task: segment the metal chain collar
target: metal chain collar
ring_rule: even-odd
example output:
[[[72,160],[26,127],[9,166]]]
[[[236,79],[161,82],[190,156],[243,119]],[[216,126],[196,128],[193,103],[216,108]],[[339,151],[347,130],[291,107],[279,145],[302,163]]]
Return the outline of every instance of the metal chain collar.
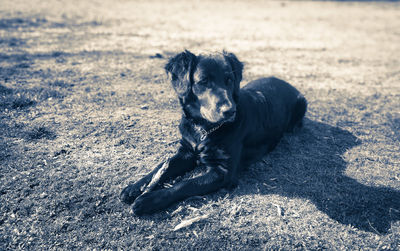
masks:
[[[199,131],[201,135],[200,139],[201,141],[205,140],[207,136],[221,127],[224,123],[219,124],[218,126],[214,127],[207,131],[203,128],[197,125],[195,125],[195,128]]]

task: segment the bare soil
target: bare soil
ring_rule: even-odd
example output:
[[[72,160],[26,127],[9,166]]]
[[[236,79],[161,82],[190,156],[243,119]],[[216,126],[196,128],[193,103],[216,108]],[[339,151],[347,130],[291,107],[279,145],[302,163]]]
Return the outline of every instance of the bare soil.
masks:
[[[400,250],[400,4],[396,2],[318,2],[206,1],[20,1],[2,0],[0,7],[0,250],[96,249],[153,250],[184,250],[191,249],[218,250],[320,250]],[[139,178],[175,151],[180,110],[176,97],[166,78],[163,68],[167,58],[187,48],[195,53],[226,50],[235,53],[245,64],[243,85],[259,77],[273,75],[291,83],[304,93],[310,104],[304,128],[299,132],[287,135],[273,152],[243,174],[237,188],[187,200],[174,205],[166,211],[143,217],[135,217],[128,206],[121,203],[118,197],[123,187]],[[193,224],[174,231],[175,227],[183,221],[199,216]]]

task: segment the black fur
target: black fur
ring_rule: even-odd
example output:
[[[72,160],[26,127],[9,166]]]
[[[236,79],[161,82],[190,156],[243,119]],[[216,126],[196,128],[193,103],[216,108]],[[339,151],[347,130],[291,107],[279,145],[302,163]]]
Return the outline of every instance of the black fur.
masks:
[[[179,128],[182,136],[177,154],[166,162],[161,164],[146,176],[123,190],[121,194],[121,200],[127,203],[133,203],[133,212],[138,215],[149,213],[164,209],[173,203],[195,195],[203,195],[217,190],[223,187],[235,186],[239,173],[243,168],[253,163],[275,148],[285,132],[290,131],[302,126],[302,120],[306,111],[307,103],[304,97],[292,86],[284,81],[273,77],[260,79],[250,82],[240,90],[240,83],[242,76],[243,65],[234,54],[225,52],[208,56],[201,55],[197,56],[188,51],[184,51],[169,60],[165,68],[171,79],[172,85],[177,93],[183,112]],[[227,108],[223,113],[218,110],[218,104],[210,104],[213,109],[227,118],[222,117],[221,122],[215,123],[205,118],[200,111],[201,106],[201,97],[195,94],[197,88],[202,88],[218,98]],[[163,188],[162,184],[197,168],[203,166],[205,170],[201,175],[178,182],[169,188]],[[205,139],[202,140],[203,132],[207,131]],[[233,97],[233,104],[228,100]]]

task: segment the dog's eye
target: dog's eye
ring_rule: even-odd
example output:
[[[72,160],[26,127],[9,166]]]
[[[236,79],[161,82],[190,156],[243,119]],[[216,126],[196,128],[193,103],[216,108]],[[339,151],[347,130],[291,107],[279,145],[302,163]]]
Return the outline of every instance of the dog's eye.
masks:
[[[201,80],[197,82],[197,84],[205,86],[208,84],[208,80],[206,79],[201,79]]]

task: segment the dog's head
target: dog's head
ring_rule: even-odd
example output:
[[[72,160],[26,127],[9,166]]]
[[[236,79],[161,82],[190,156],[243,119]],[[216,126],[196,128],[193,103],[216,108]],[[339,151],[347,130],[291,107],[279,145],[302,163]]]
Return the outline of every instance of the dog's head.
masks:
[[[203,119],[211,123],[221,123],[227,121],[234,121],[236,113],[236,107],[239,97],[240,83],[242,76],[243,65],[233,53],[223,52],[210,55],[199,55],[197,56],[186,50],[170,59],[165,67],[166,71],[170,78],[174,89],[178,95],[180,102],[185,113],[195,119]]]

